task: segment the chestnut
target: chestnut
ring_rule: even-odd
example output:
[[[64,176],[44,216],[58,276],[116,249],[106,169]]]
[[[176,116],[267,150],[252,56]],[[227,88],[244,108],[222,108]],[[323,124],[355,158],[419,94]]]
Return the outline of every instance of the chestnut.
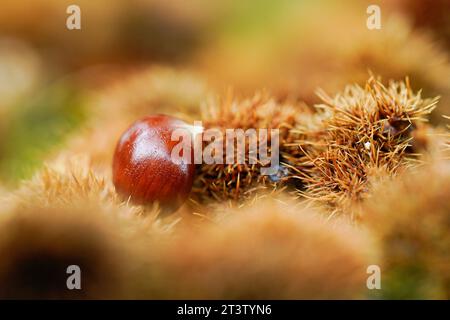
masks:
[[[150,204],[158,202],[163,213],[169,213],[177,210],[188,197],[192,187],[196,165],[192,161],[174,162],[171,157],[172,150],[179,141],[171,141],[172,133],[175,129],[188,127],[186,123],[176,118],[165,115],[152,115],[144,118],[131,125],[123,134],[119,140],[115,150],[113,161],[113,182],[118,193],[125,197],[130,198],[132,202],[139,204]],[[189,157],[193,158],[192,153]]]

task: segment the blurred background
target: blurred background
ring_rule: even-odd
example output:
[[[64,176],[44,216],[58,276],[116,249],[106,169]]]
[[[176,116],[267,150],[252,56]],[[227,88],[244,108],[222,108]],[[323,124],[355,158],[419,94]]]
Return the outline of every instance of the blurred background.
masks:
[[[88,1],[42,0],[24,1],[2,0],[0,8],[0,188],[12,188],[21,180],[30,176],[52,152],[63,147],[68,138],[87,122],[97,107],[99,96],[108,98],[105,108],[117,108],[136,97],[145,96],[154,86],[147,85],[148,78],[135,76],[146,72],[152,73],[153,67],[174,69],[179,92],[186,92],[194,109],[200,103],[203,95],[197,94],[204,85],[219,94],[231,88],[236,94],[244,96],[266,89],[278,100],[301,101],[311,104],[319,102],[314,91],[319,87],[333,94],[349,83],[364,83],[370,72],[382,76],[382,80],[410,78],[414,89],[423,89],[423,96],[441,95],[441,102],[432,122],[441,123],[441,115],[450,113],[450,67],[448,58],[450,45],[450,0],[423,1],[419,0],[352,1],[322,0],[313,1],[267,0],[189,0],[104,0]],[[81,30],[66,29],[67,6],[77,4],[81,10]],[[369,15],[366,11],[370,3],[381,7],[381,30],[370,30],[365,26]],[[179,81],[177,70],[195,77]],[[169,89],[163,92],[172,98],[171,102],[178,103]],[[139,86],[130,88],[130,81],[140,81]],[[171,77],[165,75],[166,86],[170,87]],[[122,99],[129,94],[131,99]]]

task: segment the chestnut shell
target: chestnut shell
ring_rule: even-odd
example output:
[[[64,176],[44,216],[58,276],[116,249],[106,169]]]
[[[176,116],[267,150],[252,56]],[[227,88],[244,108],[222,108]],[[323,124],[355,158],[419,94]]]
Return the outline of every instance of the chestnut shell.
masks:
[[[120,138],[116,147],[113,160],[113,182],[118,193],[126,198],[130,197],[132,202],[140,204],[151,204],[158,201],[163,213],[169,213],[177,210],[188,197],[192,187],[195,170],[194,161],[178,163],[172,162],[171,153],[173,148],[180,141],[171,141],[172,132],[178,128],[188,126],[184,121],[165,115],[154,115],[143,118],[131,125]]]

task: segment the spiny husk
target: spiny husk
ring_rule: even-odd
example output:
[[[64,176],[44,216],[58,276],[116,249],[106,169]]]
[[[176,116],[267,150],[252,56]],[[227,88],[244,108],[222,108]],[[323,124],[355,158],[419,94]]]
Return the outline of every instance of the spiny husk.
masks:
[[[445,160],[439,160],[398,177],[393,181],[386,181],[374,185],[374,193],[362,204],[363,222],[374,234],[382,250],[383,298],[392,299],[450,299],[450,261],[449,257],[450,247],[450,203],[448,199],[450,192],[450,163]]]
[[[81,153],[89,155],[94,165],[98,168],[102,167],[109,172],[115,146],[121,134],[128,128],[130,124],[143,117],[153,114],[162,113],[178,117],[189,122],[199,118],[200,103],[208,96],[208,88],[201,78],[187,71],[178,71],[167,67],[157,66],[152,66],[127,74],[122,79],[117,79],[91,96],[88,105],[90,114],[88,123],[69,141],[65,151],[77,154]]]
[[[323,215],[300,208],[291,203],[272,198],[264,200],[240,210],[234,209],[219,221],[214,221],[199,228],[190,228],[179,230],[176,238],[163,249],[162,268],[163,272],[156,283],[149,284],[149,292],[155,293],[154,288],[166,288],[166,292],[158,291],[158,298],[207,299],[299,299],[354,298],[363,297],[366,293],[365,281],[367,265],[377,259],[371,240],[363,230],[359,230],[337,219],[325,220]]]
[[[253,98],[240,101],[235,99],[231,93],[222,101],[215,101],[205,106],[202,118],[204,129],[217,129],[225,136],[225,129],[240,129],[244,130],[251,129],[279,129],[279,138],[280,146],[284,145],[289,133],[289,129],[293,128],[301,115],[310,113],[305,106],[279,105],[268,94],[258,93]],[[280,167],[279,172],[276,176],[269,176],[261,175],[260,170],[262,166],[260,162],[256,164],[250,164],[248,151],[245,153],[245,164],[225,164],[225,149],[226,141],[223,141],[224,151],[224,164],[203,164],[199,166],[193,188],[193,201],[215,200],[219,201],[234,200],[241,201],[250,197],[259,192],[271,192],[283,186],[283,178],[287,173],[287,168]],[[249,150],[249,139],[245,139],[246,150]],[[267,145],[270,151],[270,138],[269,134]]]
[[[153,263],[154,259],[153,251],[157,252],[158,244],[171,235],[180,218],[176,215],[162,219],[157,219],[159,211],[157,207],[135,206],[119,198],[115,192],[109,177],[103,177],[93,170],[87,158],[66,158],[62,155],[58,160],[48,164],[30,180],[25,182],[15,191],[3,194],[0,203],[0,252],[2,256],[0,260],[0,296],[4,298],[100,298],[137,298],[141,289],[141,277],[153,280],[158,269]],[[81,269],[82,290],[68,290],[66,286],[67,273],[66,268],[70,265],[78,265]]]
[[[181,70],[176,70],[169,67],[159,66],[153,66],[141,68],[114,81],[93,96],[93,111],[98,110],[99,115],[103,117],[115,114],[118,116],[131,116],[136,119],[154,113],[187,114],[196,119],[199,114],[199,108],[200,102],[206,98],[208,93],[208,88],[203,79],[192,72]]]
[[[407,75],[414,79],[414,83],[430,96],[442,95],[442,103],[438,106],[431,119],[434,124],[442,121],[441,114],[450,114],[450,82],[442,79],[449,79],[450,67],[448,50],[442,46],[432,34],[414,28],[404,16],[388,14],[384,16],[380,30],[370,30],[362,25],[361,12],[365,12],[370,3],[362,1],[336,4],[333,0],[328,4],[334,7],[326,12],[329,23],[324,23],[316,16],[324,14],[319,1],[307,6],[302,3],[293,4],[294,9],[287,11],[287,15],[279,27],[279,33],[271,37],[248,37],[237,46],[227,46],[222,43],[211,42],[211,47],[199,57],[200,68],[221,87],[225,83],[231,83],[237,92],[248,94],[260,88],[268,88],[280,102],[287,97],[294,98],[311,104],[315,102],[314,90],[318,87],[322,87],[328,92],[336,92],[349,83],[363,83],[367,78],[367,69],[386,79],[401,80]],[[314,32],[305,32],[305,30],[314,30]],[[424,6],[430,5],[425,1]]]
[[[133,249],[127,246],[120,234],[121,227],[112,221],[107,214],[107,208],[96,205],[78,202],[78,206],[74,204],[55,204],[43,206],[39,203],[25,207],[17,206],[7,211],[3,211],[0,221],[0,280],[2,284],[0,294],[2,298],[28,299],[33,298],[45,299],[78,298],[111,298],[124,297],[129,273],[132,269],[132,264],[128,265],[133,258]],[[78,265],[81,269],[81,280],[82,290],[69,290],[66,285],[66,279],[70,276],[65,272],[70,265]]]
[[[415,27],[417,27],[433,31],[439,38],[439,40],[443,40],[447,47],[450,47],[450,20],[448,17],[448,13],[450,9],[450,3],[445,0],[436,0],[431,3],[425,1],[415,0],[395,0],[386,4],[397,9],[402,13],[407,15],[413,23]]]
[[[142,209],[120,203],[107,181],[94,173],[86,162],[72,160],[71,164],[55,163],[44,168],[17,190],[4,196],[0,205],[1,216],[0,223],[0,250],[2,257],[0,261],[0,280],[2,284],[0,295],[4,298],[123,298],[129,297],[128,280],[133,279],[132,271],[139,258],[132,244],[143,235],[160,229],[154,223],[154,214],[149,214],[149,220],[136,221]],[[68,290],[66,286],[67,275],[66,270],[69,265],[77,265],[81,268],[82,290]]]
[[[304,189],[299,191],[302,196],[325,203],[335,209],[348,209],[354,201],[359,201],[369,189],[368,181],[372,175],[378,175],[381,168],[385,175],[394,176],[400,169],[417,164],[419,157],[418,153],[426,148],[430,142],[427,135],[430,130],[424,123],[437,102],[437,98],[431,99],[422,99],[420,93],[414,93],[410,87],[408,79],[404,82],[391,82],[387,88],[372,76],[363,88],[357,85],[347,86],[343,93],[331,98],[323,92],[318,93],[324,103],[316,106],[322,118],[322,133],[312,132],[312,136],[303,130],[306,139],[297,140],[297,144],[289,144],[301,150],[300,156],[288,158],[297,171],[293,177],[300,180]],[[305,140],[309,140],[309,149],[304,150]]]
[[[444,149],[446,153],[446,154],[450,154],[450,125],[447,125],[447,130],[446,137],[444,145]],[[445,116],[443,117],[450,120],[450,118],[449,116]],[[450,158],[446,158],[449,159],[450,159]]]
[[[115,191],[109,176],[101,174],[92,168],[89,157],[85,156],[78,156],[61,154],[57,159],[47,164],[31,179],[22,183],[18,189],[3,196],[0,209],[5,212],[13,210],[18,207],[23,208],[63,206],[72,206],[77,207],[92,204],[102,207],[106,212],[110,211],[111,219],[116,219],[131,229],[163,233],[170,231],[171,225],[177,221],[178,216],[169,217],[164,221],[158,220],[159,210],[157,205],[147,206],[136,206],[121,198]]]
[[[167,224],[140,214],[145,208],[119,202],[110,188],[109,178],[103,179],[85,163],[74,161],[73,167],[65,162],[53,163],[2,202],[0,225],[0,249],[3,257],[0,262],[0,278],[3,284],[1,293],[3,297],[92,298],[274,298],[345,298],[362,297],[365,293],[365,268],[371,257],[372,243],[364,232],[351,227],[342,220],[325,220],[323,215],[298,208],[294,203],[276,199],[261,200],[242,209],[227,210],[221,215],[210,213],[211,218],[201,224],[177,225],[177,233],[170,233]],[[82,292],[67,290],[65,268],[72,264],[81,265],[84,288]],[[27,270],[34,270],[41,263],[41,256],[45,255],[45,269],[25,286],[23,279],[27,279]]]
[[[436,39],[432,34],[413,28],[407,20],[400,16],[393,15],[383,23],[383,32],[373,32],[369,30],[365,30],[358,41],[351,41],[345,63],[340,63],[343,67],[341,80],[344,83],[365,81],[367,69],[378,75],[386,79],[401,81],[406,75],[413,79],[416,86],[423,89],[424,94],[431,96],[441,95],[440,103],[430,117],[432,123],[437,124],[442,122],[441,115],[450,113],[450,81],[441,81],[450,77],[450,63],[448,51]]]

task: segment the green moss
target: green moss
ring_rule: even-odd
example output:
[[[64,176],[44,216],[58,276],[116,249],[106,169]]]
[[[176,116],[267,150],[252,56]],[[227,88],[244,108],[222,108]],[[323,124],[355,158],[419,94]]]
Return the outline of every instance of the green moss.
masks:
[[[68,133],[80,125],[85,117],[85,111],[83,107],[83,95],[72,83],[62,82],[48,88],[15,108],[6,124],[0,139],[0,180],[7,185],[15,185],[19,180],[27,178],[39,167],[52,149],[63,142]]]
[[[384,299],[441,299],[442,290],[438,290],[439,286],[439,282],[432,278],[432,274],[419,263],[413,265],[411,264],[399,266],[393,268],[387,272],[383,285],[382,291]]]

